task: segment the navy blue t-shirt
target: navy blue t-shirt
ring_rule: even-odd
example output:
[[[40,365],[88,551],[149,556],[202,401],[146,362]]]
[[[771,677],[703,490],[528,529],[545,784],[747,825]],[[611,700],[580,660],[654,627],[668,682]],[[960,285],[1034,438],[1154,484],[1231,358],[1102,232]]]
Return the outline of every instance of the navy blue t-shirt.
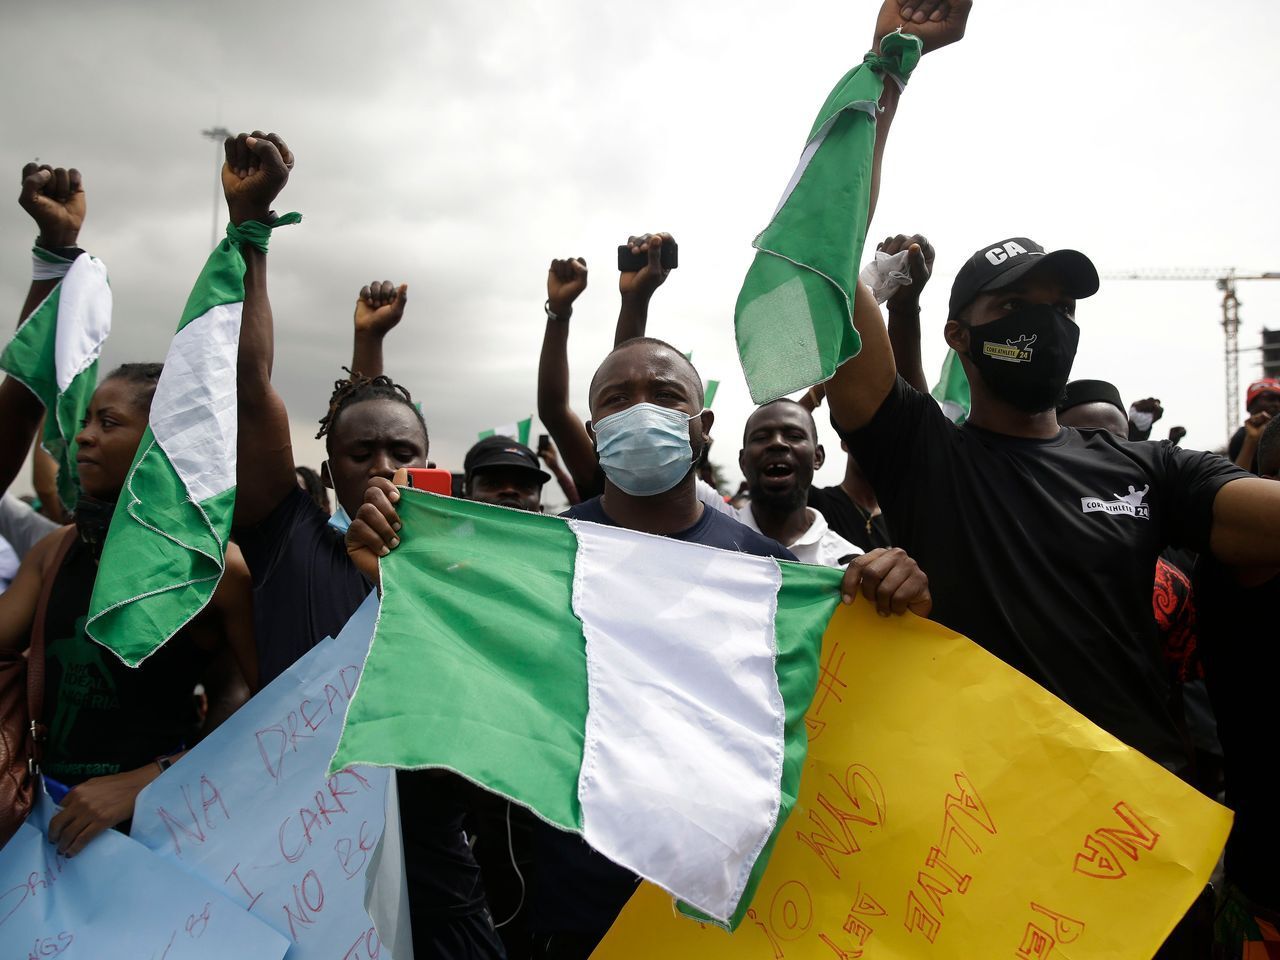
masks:
[[[534,828],[534,914],[529,925],[543,938],[569,934],[584,958],[605,934],[636,888],[640,878],[595,852],[581,837],[558,830],[538,819]],[[704,507],[701,517],[692,527],[669,536],[673,539],[754,555],[793,561],[797,559],[788,548],[722,513]],[[598,496],[570,508],[563,517],[615,526],[619,525],[605,513]]]

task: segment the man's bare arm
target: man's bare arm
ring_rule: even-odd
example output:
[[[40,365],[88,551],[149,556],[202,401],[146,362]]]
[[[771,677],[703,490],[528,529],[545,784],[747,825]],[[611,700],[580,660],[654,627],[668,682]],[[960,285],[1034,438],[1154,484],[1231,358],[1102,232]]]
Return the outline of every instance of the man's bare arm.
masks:
[[[879,307],[869,289],[859,282],[855,296],[853,323],[863,345],[859,354],[841,365],[826,386],[826,395],[834,420],[843,431],[859,430],[870,421],[889,393],[897,377],[897,369],[890,340]]]
[[[628,237],[628,246],[633,254],[644,254],[648,261],[640,270],[620,272],[619,283],[621,305],[615,332],[615,346],[627,340],[646,335],[649,304],[654,293],[666,280],[671,271],[661,266],[661,250],[664,244],[676,242],[671,234],[663,232]]]
[[[1214,557],[1224,564],[1239,567],[1280,567],[1280,482],[1252,477],[1236,479],[1222,487],[1214,500],[1210,545]]]
[[[239,345],[237,383],[238,417],[238,459],[235,525],[251,525],[265,518],[296,486],[288,418],[285,404],[271,383],[274,354],[273,316],[267,288],[267,256],[250,244],[241,245],[246,264],[245,293]],[[279,136],[256,133],[228,138],[222,178],[231,220],[235,225],[251,220],[266,222],[270,219],[270,205],[286,183],[295,159]]]
[[[873,295],[860,283],[855,296],[854,323],[862,341],[862,352],[841,366],[827,386],[827,394],[834,419],[844,430],[855,430],[868,423],[892,388],[898,373],[890,340]],[[874,46],[878,52],[882,38],[898,30],[921,37],[925,54],[963,38],[972,0],[884,0],[876,23]],[[884,148],[898,102],[897,86],[890,81],[886,85],[882,106],[884,110],[878,118],[872,177],[871,211],[873,215],[878,196]]]
[[[907,263],[912,283],[901,287],[885,302],[888,312],[888,333],[898,373],[914,388],[926,394],[929,390],[921,361],[920,296],[930,277],[935,254],[934,248],[923,235],[906,236],[900,235],[885,239],[876,249],[893,255],[905,249],[909,251]]]
[[[28,163],[23,168],[19,204],[34,220],[38,229],[37,244],[48,251],[76,247],[86,211],[86,199],[81,175],[77,169],[55,168]],[[7,490],[18,475],[40,427],[45,408],[39,399],[19,381],[7,376],[0,384],[0,492]],[[33,280],[19,314],[19,325],[29,317],[57,286],[58,279]]]
[[[383,342],[386,336],[401,321],[407,301],[407,284],[397,286],[390,281],[374,281],[361,289],[356,300],[354,319],[354,339],[351,371],[372,378],[384,374]]]
[[[588,280],[587,265],[581,257],[552,261],[547,277],[548,309],[553,316],[547,318],[538,370],[537,389],[538,416],[558,448],[564,465],[579,491],[593,490],[597,464],[593,445],[582,421],[573,411],[569,402],[570,379],[567,346],[573,303],[586,287]]]

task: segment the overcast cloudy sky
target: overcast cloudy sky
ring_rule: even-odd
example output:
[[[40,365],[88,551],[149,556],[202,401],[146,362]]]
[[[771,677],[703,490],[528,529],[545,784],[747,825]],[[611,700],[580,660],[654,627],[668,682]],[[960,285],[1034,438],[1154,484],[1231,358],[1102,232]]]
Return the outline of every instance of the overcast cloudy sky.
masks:
[[[716,454],[732,476],[748,399],[733,345],[732,307],[758,232],[791,173],[814,114],[831,86],[866,51],[879,0],[709,3],[467,2],[71,3],[6,5],[0,44],[0,168],[16,200],[21,165],[31,158],[84,171],[90,211],[81,244],[107,262],[115,295],[115,329],[104,362],[162,358],[188,290],[208,252],[215,173],[213,147],[199,132],[210,125],[279,131],[297,154],[297,168],[277,210],[301,210],[306,220],[273,239],[270,280],[277,327],[276,379],[294,418],[299,462],[318,463],[322,448],[310,439],[340,365],[349,358],[352,303],[361,284],[382,277],[410,284],[410,308],[391,345],[389,371],[426,403],[434,460],[456,469],[478,430],[532,413],[548,259],[585,255],[592,277],[573,320],[574,398],[585,417],[584,385],[610,343],[617,302],[613,249],[631,232],[670,230],[680,241],[682,265],[656,297],[649,331],[692,351],[703,376],[720,380]],[[1265,0],[1210,5],[1202,0],[978,0],[965,42],[924,59],[905,95],[893,132],[873,235],[922,231],[939,249],[935,277],[924,296],[925,369],[939,369],[946,299],[955,270],[976,247],[1015,234],[1086,251],[1103,271],[1137,267],[1223,267],[1280,271],[1277,100],[1280,93],[1280,4]],[[1155,393],[1195,447],[1225,442],[1219,293],[1208,283],[1108,283],[1077,315],[1084,332],[1074,375],[1113,379],[1128,400]],[[12,200],[0,212],[0,296],[15,314],[29,281],[30,222]],[[1261,325],[1280,327],[1280,282],[1241,285],[1244,345],[1255,345]],[[1242,381],[1257,375],[1257,354],[1244,355]],[[836,483],[843,468],[833,462],[822,478]]]

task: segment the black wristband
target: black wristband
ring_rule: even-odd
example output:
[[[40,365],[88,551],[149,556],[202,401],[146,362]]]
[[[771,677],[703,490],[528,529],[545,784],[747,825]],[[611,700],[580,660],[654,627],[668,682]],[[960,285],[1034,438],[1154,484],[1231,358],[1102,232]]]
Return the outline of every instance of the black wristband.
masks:
[[[35,245],[53,255],[69,261],[73,261],[86,251],[77,246],[65,247],[54,247],[45,242],[43,238],[38,236],[35,241]]]

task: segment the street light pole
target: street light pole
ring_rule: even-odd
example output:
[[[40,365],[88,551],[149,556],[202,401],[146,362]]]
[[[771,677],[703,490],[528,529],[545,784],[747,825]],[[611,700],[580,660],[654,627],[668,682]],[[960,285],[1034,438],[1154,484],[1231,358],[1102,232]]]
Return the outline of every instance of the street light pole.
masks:
[[[216,126],[201,131],[202,136],[214,142],[215,148],[215,177],[210,248],[217,246],[218,238],[219,211],[221,192],[221,174],[223,150],[223,143],[230,135],[230,131],[221,126]]]

